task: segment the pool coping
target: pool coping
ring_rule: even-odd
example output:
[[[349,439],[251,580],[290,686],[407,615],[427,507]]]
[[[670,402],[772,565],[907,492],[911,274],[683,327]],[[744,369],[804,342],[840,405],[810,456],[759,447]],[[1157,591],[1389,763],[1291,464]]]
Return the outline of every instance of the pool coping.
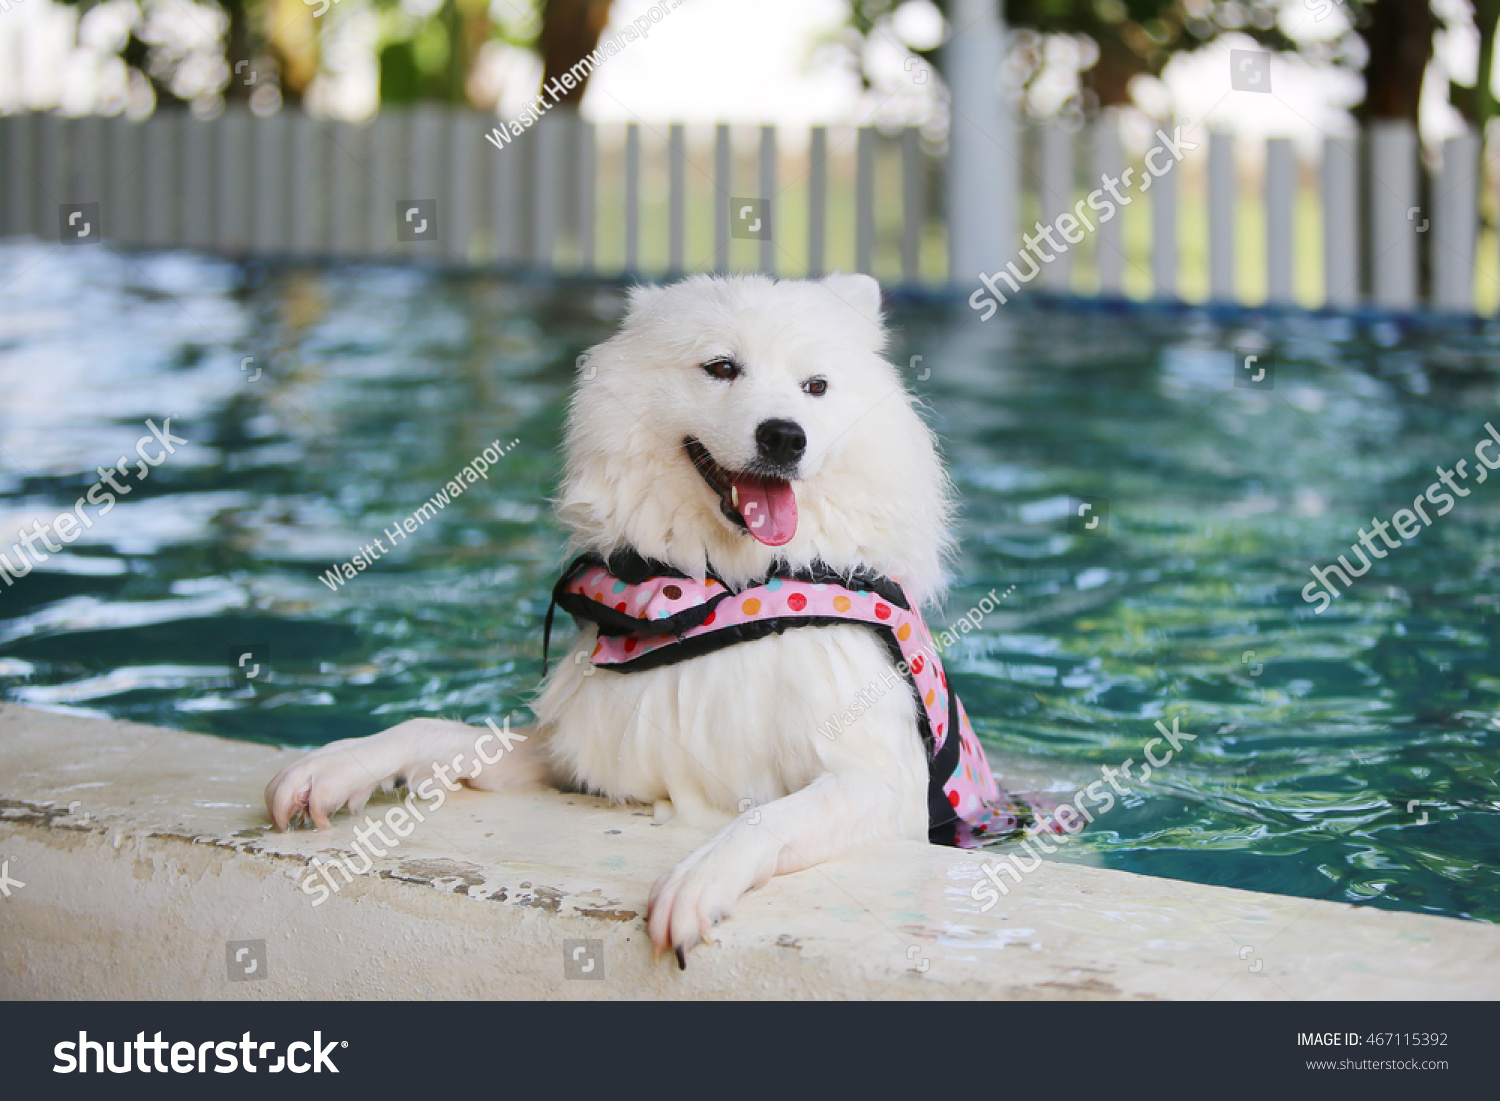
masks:
[[[692,952],[685,973],[669,960],[653,963],[644,930],[645,902],[652,880],[711,835],[585,795],[459,792],[367,870],[314,904],[312,857],[331,863],[350,850],[355,827],[346,814],[328,831],[272,832],[260,801],[265,781],[300,751],[10,704],[0,704],[0,851],[9,885],[0,901],[0,997],[26,999],[633,999],[680,998],[905,999],[1492,999],[1500,996],[1500,926],[1210,886],[1047,861],[984,914],[970,894],[985,857],[912,842],[870,846],[847,859],[776,880],[747,896],[716,930],[718,944]],[[378,819],[398,804],[385,796],[365,811]]]
[[[1221,324],[1245,324],[1265,320],[1344,320],[1359,326],[1394,325],[1403,331],[1417,333],[1483,333],[1500,323],[1500,315],[1448,309],[1421,302],[1409,308],[1386,306],[1367,298],[1348,305],[1305,305],[1298,301],[1241,302],[1214,298],[1189,300],[1172,295],[1131,296],[1121,292],[1092,294],[1029,286],[1011,297],[1006,309],[1047,313],[1060,311],[1150,318],[1199,317]],[[102,247],[126,258],[181,254],[236,267],[281,273],[296,270],[343,272],[356,269],[414,271],[440,279],[500,279],[540,291],[608,289],[622,293],[639,284],[664,285],[707,272],[685,270],[584,272],[521,261],[494,261],[479,265],[444,258],[408,256],[397,262],[389,258],[308,253],[296,255],[196,249],[183,246],[151,247],[104,240]],[[977,273],[966,281],[909,282],[896,275],[879,279],[885,307],[916,306],[951,310],[956,320],[982,325],[967,300],[979,286]],[[48,240],[27,235],[0,236],[0,245],[46,247]],[[780,280],[821,279],[823,275],[746,271],[737,274],[766,276]]]

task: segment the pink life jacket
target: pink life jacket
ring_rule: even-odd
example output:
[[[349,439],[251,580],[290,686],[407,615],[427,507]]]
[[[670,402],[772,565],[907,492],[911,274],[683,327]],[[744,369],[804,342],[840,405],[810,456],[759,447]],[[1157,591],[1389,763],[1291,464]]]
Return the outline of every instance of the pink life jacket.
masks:
[[[934,843],[969,848],[1016,835],[1033,821],[1030,810],[998,787],[963,708],[950,689],[935,644],[923,620],[894,580],[860,570],[848,578],[824,567],[796,573],[776,568],[764,582],[735,593],[711,574],[703,584],[662,563],[625,551],[606,561],[595,555],[580,556],[565,572],[553,590],[552,604],[599,628],[591,664],[625,673],[658,667],[794,628],[860,623],[870,627],[884,643],[916,699],[919,731],[929,759],[929,839]],[[549,606],[544,637],[544,673],[553,612]],[[869,687],[879,694],[881,681]]]

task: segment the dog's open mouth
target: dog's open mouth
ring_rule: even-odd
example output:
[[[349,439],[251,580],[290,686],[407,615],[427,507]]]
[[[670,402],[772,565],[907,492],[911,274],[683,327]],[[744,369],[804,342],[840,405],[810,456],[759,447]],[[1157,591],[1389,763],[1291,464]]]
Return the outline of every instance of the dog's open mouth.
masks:
[[[708,484],[720,497],[722,511],[727,518],[746,529],[748,533],[763,544],[774,547],[786,544],[795,534],[798,518],[795,493],[789,480],[754,473],[730,471],[715,461],[707,449],[694,438],[688,436],[684,445],[689,458]]]

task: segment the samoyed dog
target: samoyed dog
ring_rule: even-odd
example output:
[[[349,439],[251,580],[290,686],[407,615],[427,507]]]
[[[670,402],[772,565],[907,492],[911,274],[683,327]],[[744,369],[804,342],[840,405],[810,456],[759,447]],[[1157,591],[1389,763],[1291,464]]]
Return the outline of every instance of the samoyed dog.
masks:
[[[905,594],[923,638],[919,609],[939,599],[950,544],[951,491],[933,439],[896,370],[881,354],[885,342],[879,286],[868,276],[838,274],[813,282],[755,276],[691,277],[668,287],[635,287],[618,333],[587,353],[566,422],[566,470],[555,507],[583,564],[559,584],[556,596],[583,628],[541,687],[534,726],[518,730],[499,759],[461,772],[472,789],[502,791],[547,784],[656,808],[657,817],[723,828],[654,882],[646,919],[655,954],[674,952],[680,964],[747,891],[879,839],[928,839],[931,823],[931,748],[924,739],[924,695],[899,686],[895,649],[870,624],[827,616],[811,621],[713,635],[713,598],[801,577],[808,593]],[[358,814],[375,788],[398,780],[417,788],[439,764],[471,752],[477,730],[456,722],[415,718],[369,738],[333,742],[286,767],[266,788],[266,805],[278,828],[301,816],[321,828],[342,805]],[[613,596],[625,590],[692,605],[679,619],[669,603],[653,614],[716,639],[671,659],[629,668],[628,603]],[[608,642],[621,669],[599,661]],[[862,605],[890,613],[886,596]],[[852,719],[829,737],[829,719]],[[864,587],[856,578],[893,579]]]

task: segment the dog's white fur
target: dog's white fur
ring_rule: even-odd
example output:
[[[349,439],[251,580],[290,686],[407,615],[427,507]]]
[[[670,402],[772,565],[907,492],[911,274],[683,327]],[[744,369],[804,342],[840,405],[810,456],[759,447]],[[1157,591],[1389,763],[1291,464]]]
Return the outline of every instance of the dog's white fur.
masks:
[[[709,568],[735,588],[762,578],[777,557],[799,567],[818,560],[844,572],[862,566],[899,579],[914,602],[928,605],[940,596],[949,541],[950,491],[934,442],[894,368],[879,355],[885,341],[878,285],[865,275],[835,275],[818,282],[776,281],[763,276],[693,277],[666,288],[637,288],[619,333],[590,351],[570,409],[559,514],[572,533],[572,549],[607,553],[626,546],[702,579]],[[729,824],[660,879],[651,891],[648,925],[655,950],[683,952],[704,940],[741,895],[771,878],[834,858],[857,844],[880,838],[926,838],[927,769],[910,692],[884,691],[832,740],[817,731],[850,708],[864,688],[893,669],[889,654],[869,629],[854,625],[790,631],[654,670],[623,674],[588,665],[596,631],[585,629],[545,683],[528,739],[468,783],[488,791],[553,781],[623,801],[663,804],[687,824]],[[320,827],[345,802],[357,811],[378,784],[400,775],[413,785],[474,742],[475,730],[458,723],[417,719],[370,738],[331,743],[284,770],[267,786],[267,806],[279,826],[303,808]],[[808,441],[794,484],[799,517],[795,536],[783,547],[763,546],[722,515],[718,498],[687,459],[682,442],[691,434],[727,469],[744,469],[755,459],[755,427],[777,417],[801,424]],[[700,365],[730,355],[745,371],[732,381],[711,378]],[[801,387],[814,376],[828,381],[827,393],[813,397]]]

